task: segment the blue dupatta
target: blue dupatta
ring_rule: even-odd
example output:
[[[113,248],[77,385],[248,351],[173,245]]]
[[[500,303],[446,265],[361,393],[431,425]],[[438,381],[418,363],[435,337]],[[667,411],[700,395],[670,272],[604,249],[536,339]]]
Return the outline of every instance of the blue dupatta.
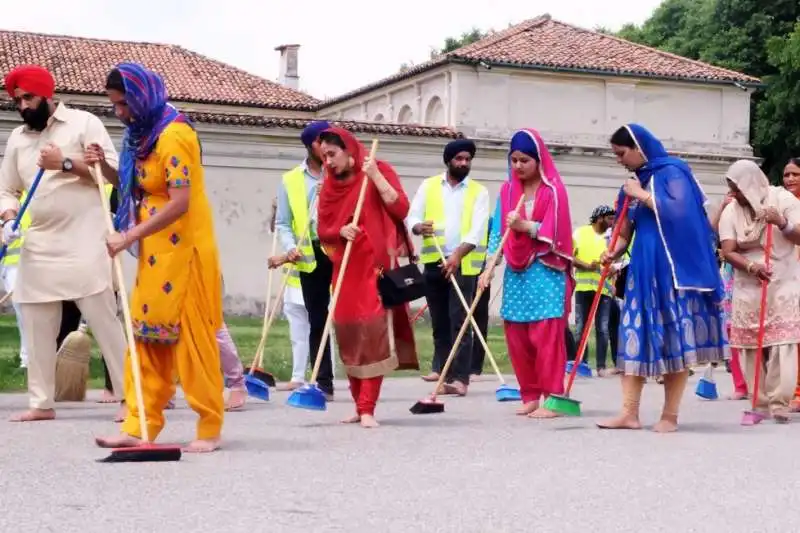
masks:
[[[675,289],[710,291],[720,290],[721,280],[715,253],[715,234],[707,217],[705,209],[706,197],[686,161],[669,155],[663,145],[650,131],[638,124],[625,125],[641,151],[647,162],[635,172],[643,188],[653,195],[655,211],[660,237],[670,264]],[[618,198],[618,205],[622,205],[625,195],[621,189]],[[635,210],[631,210],[631,217],[635,216]]]
[[[187,117],[168,102],[168,95],[163,79],[157,74],[136,63],[121,63],[115,67],[121,73],[125,90],[125,100],[131,113],[131,121],[125,121],[126,129],[124,133],[119,166],[119,205],[113,222],[117,232],[130,230],[136,223],[136,211],[140,193],[138,189],[135,169],[137,160],[145,160],[152,152],[160,135],[169,124],[176,121],[191,124]],[[138,243],[134,243],[128,250],[134,257],[138,257]]]

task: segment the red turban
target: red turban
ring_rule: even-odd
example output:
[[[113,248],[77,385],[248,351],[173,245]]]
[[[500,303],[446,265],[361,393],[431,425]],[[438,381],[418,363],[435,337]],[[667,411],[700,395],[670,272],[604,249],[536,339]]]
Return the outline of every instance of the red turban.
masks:
[[[28,93],[48,99],[53,97],[55,89],[55,81],[51,73],[43,67],[36,65],[20,65],[9,72],[5,78],[5,85],[8,93],[13,99],[16,88],[19,88]]]

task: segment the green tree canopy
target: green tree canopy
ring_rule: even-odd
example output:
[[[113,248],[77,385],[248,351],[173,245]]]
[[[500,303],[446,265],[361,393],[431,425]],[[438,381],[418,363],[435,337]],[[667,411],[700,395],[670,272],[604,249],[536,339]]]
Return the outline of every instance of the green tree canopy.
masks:
[[[626,25],[616,34],[623,38],[684,56],[746,73],[761,78],[768,83],[768,89],[754,94],[751,129],[754,148],[757,154],[765,159],[764,168],[775,176],[784,165],[787,154],[800,154],[800,130],[797,113],[800,109],[800,94],[797,89],[800,66],[800,48],[797,44],[797,25],[800,20],[800,2],[793,0],[665,0],[641,26]]]

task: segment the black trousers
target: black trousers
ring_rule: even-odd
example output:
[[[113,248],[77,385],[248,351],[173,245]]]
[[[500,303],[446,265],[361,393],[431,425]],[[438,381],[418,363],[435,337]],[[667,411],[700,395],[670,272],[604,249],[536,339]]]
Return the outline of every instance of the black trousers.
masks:
[[[451,281],[445,278],[438,263],[425,265],[424,274],[426,285],[426,297],[432,322],[434,345],[434,355],[432,365],[432,371],[440,374],[466,316],[466,311],[454,290]],[[473,341],[472,336],[468,330],[461,341],[445,379],[447,383],[458,381],[468,385],[472,365]],[[463,276],[459,269],[454,276],[469,306],[471,305],[477,285],[477,276]]]
[[[474,319],[483,337],[488,340],[488,332],[490,296],[491,286],[488,286],[481,296],[474,313]],[[473,343],[471,363],[471,375],[478,375],[482,374],[485,357],[485,351],[481,342],[475,337],[473,337]]]
[[[313,241],[313,246],[316,262],[316,268],[310,273],[300,272],[301,286],[310,326],[309,342],[310,354],[309,360],[311,365],[315,364],[325,326],[328,316],[328,309],[330,302],[333,268],[332,263],[322,250],[318,241]],[[319,387],[324,393],[333,394],[334,390],[333,379],[333,369],[331,357],[330,342],[328,339],[325,346],[317,380]]]
[[[611,358],[614,365],[616,368],[616,364],[618,349],[620,314],[620,308],[617,301],[613,299],[610,310],[608,324],[609,330],[609,342],[611,354]]]

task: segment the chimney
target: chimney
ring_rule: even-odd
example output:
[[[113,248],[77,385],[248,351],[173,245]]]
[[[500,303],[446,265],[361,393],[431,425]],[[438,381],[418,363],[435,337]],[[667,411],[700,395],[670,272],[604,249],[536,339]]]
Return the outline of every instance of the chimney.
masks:
[[[298,57],[299,44],[287,44],[276,47],[275,50],[280,52],[279,76],[278,80],[280,84],[294,90],[299,90]]]

